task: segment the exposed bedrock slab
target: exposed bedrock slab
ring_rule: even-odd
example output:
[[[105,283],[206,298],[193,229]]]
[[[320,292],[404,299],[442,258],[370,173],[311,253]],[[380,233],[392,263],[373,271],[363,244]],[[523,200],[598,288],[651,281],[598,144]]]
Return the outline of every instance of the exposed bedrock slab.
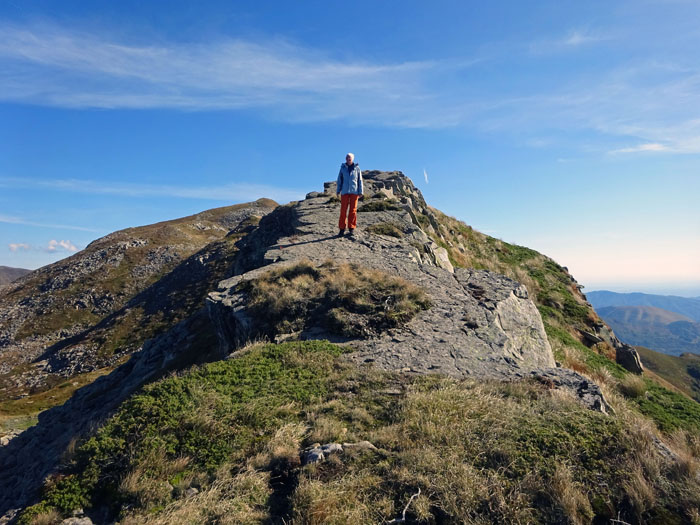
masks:
[[[327,261],[355,263],[401,277],[423,288],[430,296],[433,306],[419,314],[403,327],[392,329],[375,337],[345,340],[355,350],[349,357],[357,362],[371,362],[384,369],[411,371],[419,373],[440,372],[456,377],[523,377],[531,370],[556,366],[539,313],[524,286],[502,275],[484,270],[453,269],[445,264],[431,240],[416,223],[415,215],[424,211],[425,203],[419,191],[402,174],[373,172],[365,175],[365,195],[381,193],[398,200],[398,209],[358,213],[358,228],[353,239],[336,237],[339,205],[333,198],[333,183],[326,184],[327,193],[310,193],[305,200],[278,209],[264,218],[258,230],[241,244],[239,274],[220,283],[217,291],[209,293],[208,308],[224,351],[229,352],[263,335],[247,308],[247,299],[239,283],[256,277],[275,267],[306,259],[317,265]],[[391,223],[403,233],[400,238],[370,233],[366,228],[379,223]],[[299,337],[335,339],[321,326],[309,326]]]

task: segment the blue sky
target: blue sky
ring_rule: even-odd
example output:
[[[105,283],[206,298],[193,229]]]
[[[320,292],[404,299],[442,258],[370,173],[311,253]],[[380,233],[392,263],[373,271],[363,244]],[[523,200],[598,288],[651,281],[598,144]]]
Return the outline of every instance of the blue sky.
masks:
[[[490,235],[539,250],[568,267],[585,288],[700,295],[700,4],[694,1],[488,2],[309,2],[60,1],[0,0],[0,265],[35,268],[67,256],[110,231],[186,215],[206,209],[265,196],[282,203],[299,198],[334,178],[346,152],[353,151],[363,169],[401,170],[414,180],[430,204]]]

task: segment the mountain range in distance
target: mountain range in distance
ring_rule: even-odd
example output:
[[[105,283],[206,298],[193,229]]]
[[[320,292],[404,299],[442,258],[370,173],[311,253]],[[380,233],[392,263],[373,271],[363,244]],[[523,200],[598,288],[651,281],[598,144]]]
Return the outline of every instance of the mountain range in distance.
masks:
[[[639,293],[618,293],[606,291],[595,291],[587,294],[587,298],[601,318],[605,320],[621,340],[631,345],[644,347],[670,355],[679,355],[685,353],[700,354],[700,299],[674,296],[667,296]]]
[[[25,275],[31,271],[26,269],[3,266],[0,266],[0,285],[8,284]]]
[[[660,295],[641,293],[620,293],[608,291],[593,291],[586,294],[588,300],[597,312],[601,307],[617,306],[646,306],[658,308],[683,315],[696,322],[700,322],[700,298],[693,298],[668,295]]]

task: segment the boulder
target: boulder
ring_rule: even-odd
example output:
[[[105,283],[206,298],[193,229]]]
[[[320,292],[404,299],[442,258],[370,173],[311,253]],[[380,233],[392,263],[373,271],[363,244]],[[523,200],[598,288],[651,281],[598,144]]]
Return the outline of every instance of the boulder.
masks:
[[[636,349],[629,345],[623,343],[616,348],[616,362],[629,371],[635,374],[641,375],[644,371],[639,354]]]

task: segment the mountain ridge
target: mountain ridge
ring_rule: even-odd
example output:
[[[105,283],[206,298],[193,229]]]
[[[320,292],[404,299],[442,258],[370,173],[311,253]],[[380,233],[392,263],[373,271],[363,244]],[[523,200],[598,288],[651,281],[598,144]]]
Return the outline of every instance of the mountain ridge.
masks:
[[[359,421],[371,422],[370,413],[385,405],[392,408],[408,391],[395,385],[414,384],[413,403],[432,382],[459,397],[461,386],[481,383],[440,383],[439,377],[472,377],[493,389],[485,399],[516,400],[527,415],[531,399],[545,412],[561,403],[567,419],[573,412],[581,423],[577,436],[590,424],[603,431],[627,424],[610,409],[609,400],[631,420],[631,409],[655,422],[638,426],[642,433],[656,424],[665,431],[700,428],[700,410],[691,401],[668,392],[614,363],[627,349],[593,311],[569,271],[539,253],[485,236],[429,207],[411,181],[399,172],[365,172],[369,192],[359,212],[359,230],[353,240],[334,237],[338,206],[331,182],[301,201],[274,208],[253,225],[242,219],[222,239],[211,242],[221,251],[208,251],[213,265],[221,261],[220,272],[192,275],[191,294],[208,302],[194,302],[185,316],[142,344],[125,363],[76,392],[64,405],[40,413],[39,422],[0,448],[0,467],[7,476],[0,484],[0,509],[8,518],[30,503],[42,500],[22,517],[27,522],[43,512],[70,514],[78,501],[98,520],[113,519],[122,501],[147,511],[155,500],[144,499],[148,488],[131,497],[126,480],[150,479],[137,463],[139,455],[114,447],[124,436],[103,434],[93,440],[94,428],[119,428],[126,420],[135,421],[133,446],[144,442],[140,428],[156,436],[175,430],[174,440],[194,439],[208,459],[208,444],[221,429],[205,418],[207,410],[220,411],[221,393],[204,391],[232,365],[235,375],[254,382],[288,368],[294,381],[276,386],[294,395],[294,384],[311,380],[304,365],[328,363],[328,370],[354,370],[359,375],[344,382],[318,407],[304,407],[302,412],[318,419],[297,422],[298,428],[337,428],[317,435],[338,438]],[[401,281],[388,294],[365,280],[372,272],[405,278],[431,295],[431,303],[398,318]],[[170,424],[170,414],[156,428],[146,419],[149,412],[169,409],[168,391],[201,408]],[[342,423],[323,418],[341,404],[356,398],[363,384],[381,386],[370,404],[347,407],[352,416]],[[157,299],[180,287],[200,255],[195,254],[181,262],[183,273],[174,269],[148,286],[162,286]],[[267,421],[277,413],[293,412],[301,401],[283,396],[282,405],[266,406],[261,413],[244,408],[240,416],[244,421]],[[675,461],[676,453],[652,431],[639,438],[655,461]],[[292,443],[287,463],[267,467],[273,476],[299,476],[299,443]],[[178,378],[209,369],[215,375],[205,383],[180,392]],[[124,485],[109,485],[116,493],[107,506],[95,488],[95,479],[121,479]],[[267,353],[276,357],[251,376],[232,362],[249,355],[254,368]],[[189,480],[182,490],[158,490],[163,505],[181,505],[184,489],[195,488]],[[564,454],[571,448],[554,433],[543,441],[533,427],[534,442],[547,443]],[[494,450],[485,468],[508,469],[508,452]],[[616,516],[610,509],[587,502],[580,505],[585,516]],[[283,432],[286,427],[252,427],[241,428],[242,436]],[[248,344],[263,336],[280,343],[263,352]],[[126,464],[131,471],[107,472],[91,460],[94,455],[106,465]],[[637,512],[621,495],[609,495],[628,517]],[[274,315],[275,332],[264,332],[258,312]],[[325,300],[340,317],[315,316]],[[251,301],[255,290],[267,290],[256,314]],[[79,444],[77,459],[60,459],[76,440]],[[561,523],[562,506],[554,500],[549,517]],[[387,325],[368,325],[377,310],[388,318]],[[248,394],[266,404],[270,386]],[[134,397],[148,383],[167,397],[148,398],[151,387]],[[117,456],[101,457],[92,446],[112,448]],[[655,509],[670,505],[673,513],[681,512],[664,495]],[[198,481],[197,490],[209,490],[210,473]],[[143,402],[146,412],[137,417],[128,410]],[[194,364],[212,361],[214,366],[184,371]],[[586,455],[603,453],[593,441]],[[270,483],[272,494],[291,489]],[[37,496],[38,485],[49,476],[42,496]],[[174,304],[155,301],[155,312]],[[341,345],[329,348],[321,339],[332,339]],[[421,429],[407,420],[406,433]],[[491,426],[498,426],[499,409],[495,409]],[[153,480],[161,488],[175,479]],[[546,460],[548,470],[564,468]],[[245,389],[247,383],[234,382],[229,385]],[[275,514],[289,520],[290,510]],[[329,361],[329,352],[343,361]],[[561,424],[544,419],[542,425]],[[622,456],[633,460],[627,448]]]
[[[602,318],[613,318],[613,314],[617,314],[614,318],[619,321],[630,322],[640,322],[644,323],[666,325],[677,321],[694,322],[691,318],[681,314],[660,308],[651,306],[611,306],[607,307],[598,308],[597,311]]]
[[[183,289],[193,274],[200,280],[203,273],[212,272],[211,281],[216,282],[227,269],[227,259],[215,256],[227,252],[221,243],[232,244],[277,204],[267,199],[209,210],[189,216],[146,226],[119,230],[92,242],[83,250],[67,258],[29,273],[0,290],[0,401],[49,388],[65,378],[113,365],[137,349],[147,339],[168,328],[192,311],[193,305],[186,306],[171,304],[167,309],[157,306],[167,300],[168,289],[159,288],[157,283],[180,265],[184,265],[179,276]],[[143,310],[166,312],[163,320],[154,315],[140,328],[134,329]],[[214,269],[208,262],[220,262]]]
[[[696,322],[700,322],[700,298],[691,298],[676,296],[668,296],[642,293],[638,292],[630,293],[622,293],[607,291],[592,291],[587,293],[587,297],[595,309],[610,306],[650,306],[659,308],[684,315],[690,318]]]
[[[616,306],[598,308],[598,313],[614,331],[620,339],[631,345],[644,347],[671,355],[679,355],[683,353],[689,353],[700,354],[700,324],[687,317],[677,313],[650,306]]]

